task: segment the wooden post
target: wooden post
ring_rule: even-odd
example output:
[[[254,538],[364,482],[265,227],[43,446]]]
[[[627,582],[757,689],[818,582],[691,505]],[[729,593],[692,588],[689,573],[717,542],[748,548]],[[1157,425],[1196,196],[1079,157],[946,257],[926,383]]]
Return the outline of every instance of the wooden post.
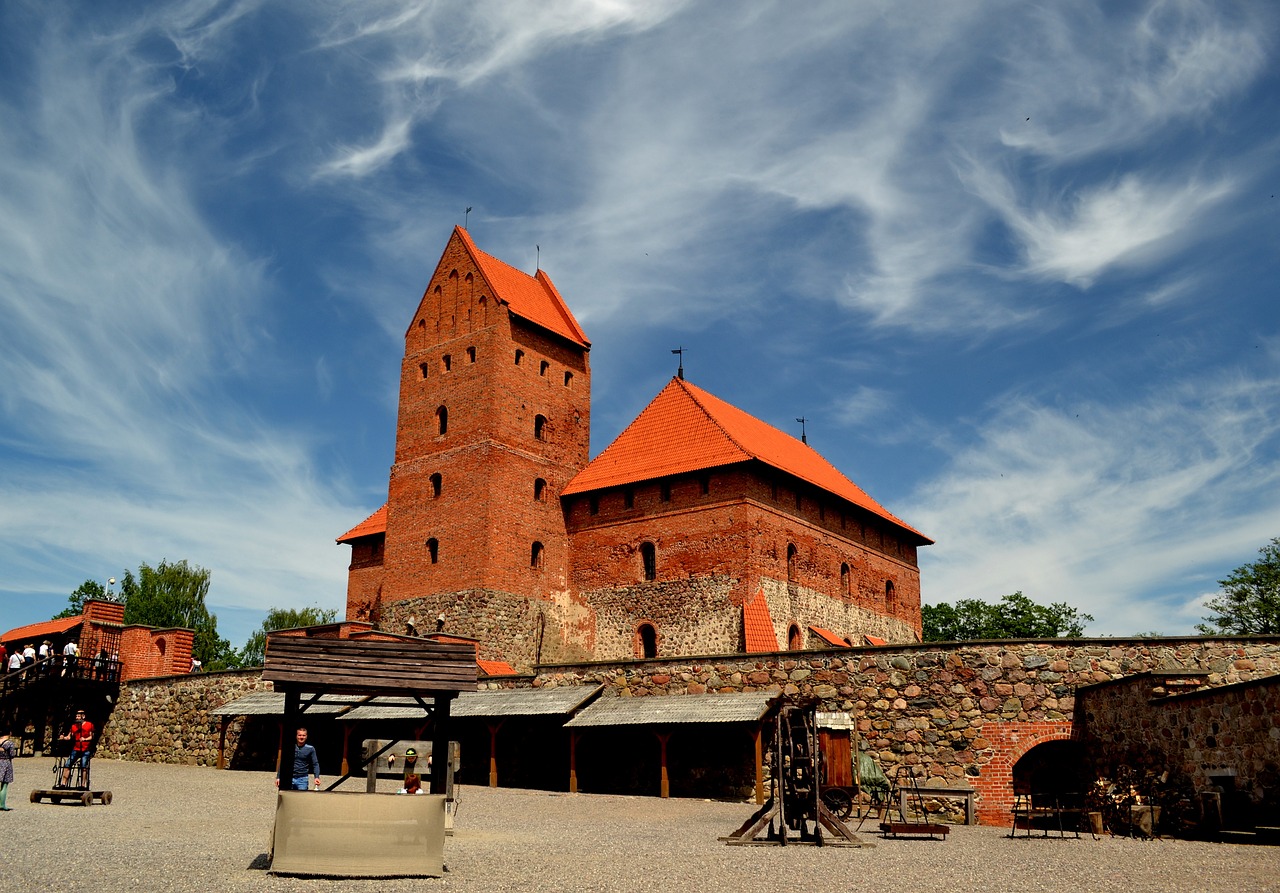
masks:
[[[488,728],[490,735],[489,778],[489,786],[493,788],[498,787],[498,779],[496,757],[496,749],[497,735],[504,721],[500,720],[496,723],[489,723]]]
[[[435,708],[433,712],[432,737],[432,759],[430,793],[442,795],[447,794],[448,765],[450,760],[449,733],[449,722],[451,699],[457,696],[455,692],[436,694],[435,699]]]
[[[291,690],[285,693],[284,712],[281,727],[281,743],[278,762],[279,790],[290,790],[292,786],[292,775],[296,745],[296,731],[299,725],[300,696],[298,692]]]
[[[660,745],[661,774],[660,789],[660,794],[661,798],[669,798],[670,794],[669,787],[669,778],[667,760],[667,746],[671,733],[655,733]]]
[[[757,725],[753,732],[754,746],[755,781],[755,799],[757,804],[761,805],[765,802],[764,795],[763,752],[762,738],[763,732],[763,725]]]
[[[348,722],[343,723],[343,745],[341,767],[341,773],[344,777],[350,773],[349,766],[349,756],[350,738],[351,734],[354,729],[354,723]]]
[[[221,770],[226,768],[225,755],[225,746],[227,731],[231,718],[224,715],[220,721],[220,729],[217,764],[217,769]]]
[[[578,741],[579,733],[575,731],[571,731],[569,736],[570,750],[569,792],[574,793],[578,793],[578,781],[576,771],[576,746]]]

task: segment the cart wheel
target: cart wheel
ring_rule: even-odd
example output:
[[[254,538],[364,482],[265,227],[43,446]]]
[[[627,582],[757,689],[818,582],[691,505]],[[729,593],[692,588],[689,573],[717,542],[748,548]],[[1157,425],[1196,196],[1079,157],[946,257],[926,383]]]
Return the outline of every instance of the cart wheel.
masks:
[[[87,807],[91,805],[93,801],[93,797],[90,792],[86,792],[81,795],[80,801],[83,806]]]
[[[104,805],[110,805],[112,801],[112,791],[104,791],[100,796],[100,802]]]
[[[848,818],[852,811],[853,803],[852,799],[847,792],[836,788],[829,788],[821,792],[821,799],[826,808],[840,820]]]
[[[30,803],[39,803],[41,798],[40,792],[34,790],[30,792]]]

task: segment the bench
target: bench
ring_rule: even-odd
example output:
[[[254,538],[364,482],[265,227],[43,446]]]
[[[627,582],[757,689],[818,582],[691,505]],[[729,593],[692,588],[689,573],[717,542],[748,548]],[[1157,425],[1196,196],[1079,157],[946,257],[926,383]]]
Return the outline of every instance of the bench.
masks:
[[[965,825],[976,825],[975,808],[975,800],[976,790],[968,787],[942,787],[922,786],[915,788],[901,787],[898,792],[900,814],[906,815],[908,797],[919,798],[956,799],[963,798],[965,802]]]

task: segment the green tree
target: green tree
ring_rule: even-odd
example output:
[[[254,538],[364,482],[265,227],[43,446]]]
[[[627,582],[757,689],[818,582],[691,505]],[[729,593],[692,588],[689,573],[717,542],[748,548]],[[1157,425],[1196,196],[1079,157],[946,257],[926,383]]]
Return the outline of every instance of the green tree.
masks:
[[[269,632],[331,623],[335,621],[338,613],[336,609],[321,609],[317,607],[308,607],[303,609],[291,609],[271,608],[260,629],[254,632],[238,655],[240,665],[246,667],[255,667],[264,665],[266,637]]]
[[[1280,635],[1280,537],[1276,537],[1260,549],[1260,559],[1235,569],[1229,577],[1219,581],[1222,593],[1205,604],[1211,613],[1197,628],[1200,632],[1210,635]]]
[[[91,579],[85,581],[75,590],[70,594],[67,607],[52,619],[60,619],[80,616],[83,612],[84,603],[90,599],[106,599],[106,589],[99,583]]]
[[[210,587],[210,570],[189,564],[186,560],[175,562],[162,561],[154,567],[144,563],[140,565],[136,577],[132,571],[125,570],[121,579],[121,591],[125,604],[124,622],[160,627],[178,627],[191,629],[195,632],[192,653],[209,671],[237,665],[237,653],[228,641],[217,634],[217,616],[208,610],[205,600]]]
[[[1095,618],[1063,603],[1054,603],[1048,606],[1037,604],[1019,591],[1002,597],[999,603],[993,604],[977,599],[963,599],[953,604],[922,605],[923,637],[924,641],[955,641],[1005,639],[1077,638],[1084,636],[1084,626]]]

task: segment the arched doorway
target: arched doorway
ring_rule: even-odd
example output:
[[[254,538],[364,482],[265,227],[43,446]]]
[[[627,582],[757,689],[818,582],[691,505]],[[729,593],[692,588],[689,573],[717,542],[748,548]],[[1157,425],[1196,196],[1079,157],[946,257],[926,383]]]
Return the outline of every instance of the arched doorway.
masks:
[[[1056,795],[1084,795],[1092,782],[1092,773],[1086,761],[1085,749],[1083,743],[1071,740],[1051,740],[1040,743],[1028,750],[1012,767],[1012,784],[1015,794]]]

